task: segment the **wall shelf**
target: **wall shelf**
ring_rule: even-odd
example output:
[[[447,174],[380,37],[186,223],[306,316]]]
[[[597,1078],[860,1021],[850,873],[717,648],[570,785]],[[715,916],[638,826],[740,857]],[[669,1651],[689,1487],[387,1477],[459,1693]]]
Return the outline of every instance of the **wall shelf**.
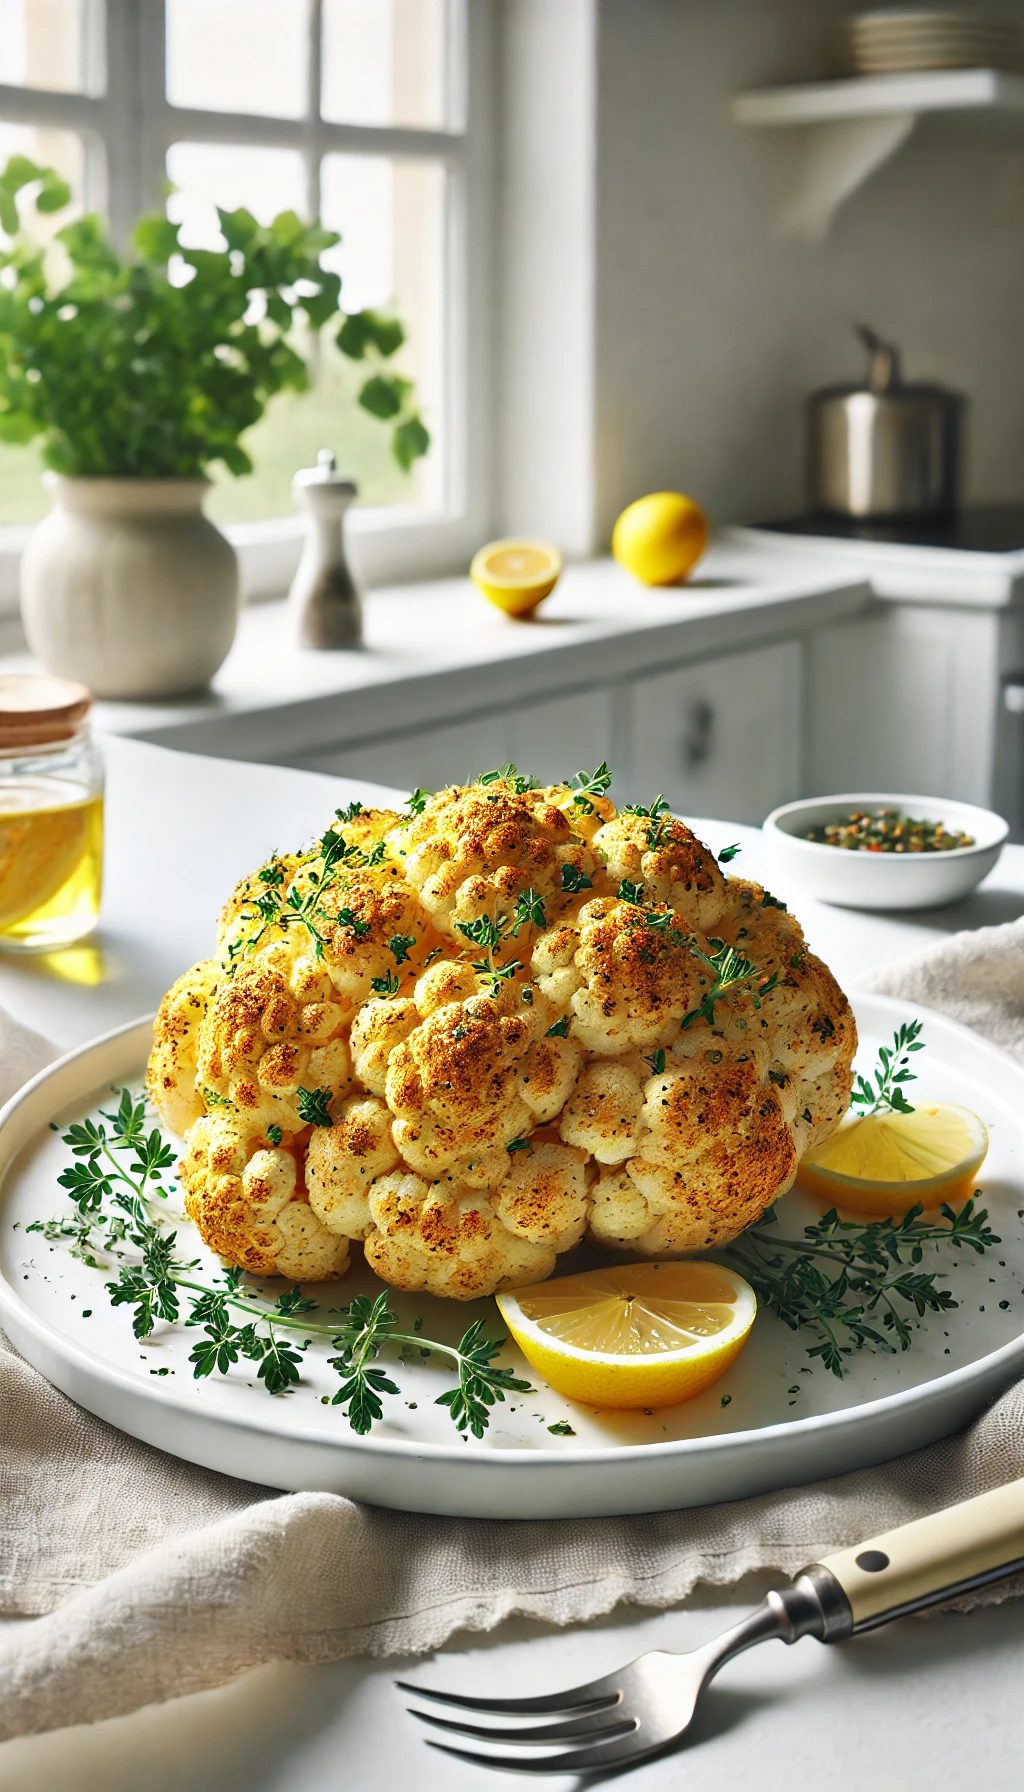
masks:
[[[925,114],[979,111],[1024,115],[1024,75],[988,69],[968,69],[863,77],[756,90],[736,95],[732,103],[732,119],[741,126],[759,128],[801,127],[803,140],[802,173],[794,196],[782,219],[783,229],[817,242],[826,238],[838,208],[901,148]]]

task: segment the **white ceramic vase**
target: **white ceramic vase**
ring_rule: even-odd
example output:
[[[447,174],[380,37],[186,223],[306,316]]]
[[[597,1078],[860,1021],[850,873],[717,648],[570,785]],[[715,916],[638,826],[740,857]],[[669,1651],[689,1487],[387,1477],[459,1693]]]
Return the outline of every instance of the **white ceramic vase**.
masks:
[[[98,697],[120,699],[166,698],[205,686],[227,656],[237,628],[239,597],[238,565],[233,547],[201,510],[209,482],[202,479],[154,479],[69,477],[48,472],[43,477],[52,502],[51,512],[31,534],[21,565],[21,609],[29,647],[51,673],[84,682]]]

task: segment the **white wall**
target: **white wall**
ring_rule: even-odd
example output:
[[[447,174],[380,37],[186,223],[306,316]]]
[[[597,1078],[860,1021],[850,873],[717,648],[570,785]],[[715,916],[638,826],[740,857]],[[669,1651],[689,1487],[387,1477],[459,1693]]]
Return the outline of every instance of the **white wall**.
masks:
[[[501,163],[498,190],[498,354],[497,461],[502,531],[553,537],[567,553],[589,554],[594,531],[594,330],[596,0],[505,0],[501,13]]]
[[[904,345],[907,375],[940,379],[971,395],[968,497],[1024,501],[1024,121],[999,127],[982,118],[931,122],[840,211],[831,239],[817,247],[782,237],[776,228],[796,150],[795,133],[740,130],[728,121],[728,97],[743,87],[814,76],[827,67],[830,18],[851,8],[842,0],[599,0],[597,105],[595,415],[595,544],[605,542],[618,509],[643,491],[669,486],[691,491],[722,521],[761,518],[797,509],[801,501],[801,399],[812,387],[859,374],[860,357],[847,325],[861,318]]]

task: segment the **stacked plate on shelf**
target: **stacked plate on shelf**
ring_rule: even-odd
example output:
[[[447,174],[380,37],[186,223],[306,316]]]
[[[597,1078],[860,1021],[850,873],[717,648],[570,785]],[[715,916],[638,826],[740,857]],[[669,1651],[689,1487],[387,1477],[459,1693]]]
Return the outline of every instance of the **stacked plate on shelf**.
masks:
[[[1019,71],[1024,67],[1024,52],[1018,27],[1009,20],[983,11],[883,8],[852,15],[843,21],[844,57],[848,71],[863,76],[964,68],[984,68]]]

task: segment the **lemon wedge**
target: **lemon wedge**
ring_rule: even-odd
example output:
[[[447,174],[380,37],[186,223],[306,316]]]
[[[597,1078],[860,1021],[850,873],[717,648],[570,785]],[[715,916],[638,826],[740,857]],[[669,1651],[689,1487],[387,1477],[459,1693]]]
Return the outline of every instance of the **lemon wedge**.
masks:
[[[757,1312],[755,1294],[747,1282],[731,1271],[714,1264],[691,1260],[642,1263],[576,1274],[496,1296],[503,1319],[529,1363],[556,1391],[574,1400],[600,1408],[657,1408],[675,1404],[699,1393],[719,1377],[743,1348]]]
[[[480,591],[496,607],[513,616],[523,616],[531,613],[552,590],[562,570],[562,559],[558,549],[546,542],[535,540],[503,539],[483,546],[473,558],[469,574]]]
[[[846,1118],[833,1136],[802,1161],[798,1178],[805,1188],[835,1205],[879,1217],[900,1215],[916,1204],[926,1209],[964,1201],[973,1191],[974,1179],[988,1151],[988,1133],[981,1119],[969,1109],[955,1105],[919,1104],[910,1113],[890,1112]]]

